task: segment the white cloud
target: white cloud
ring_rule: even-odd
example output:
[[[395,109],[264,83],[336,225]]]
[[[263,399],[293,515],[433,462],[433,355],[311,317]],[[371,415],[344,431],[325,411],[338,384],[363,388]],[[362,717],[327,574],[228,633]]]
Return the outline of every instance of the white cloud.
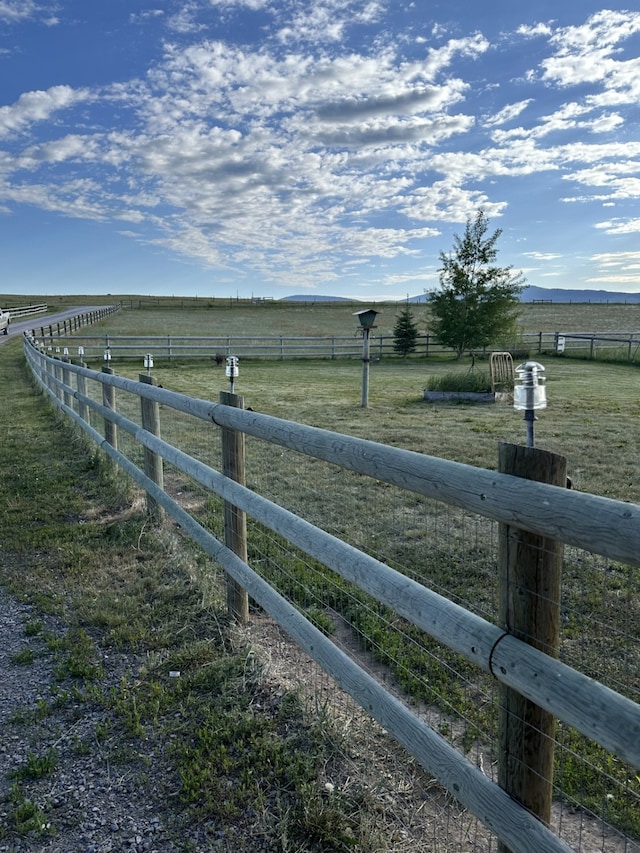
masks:
[[[547,253],[535,251],[533,252],[525,252],[522,254],[526,257],[529,257],[535,260],[546,261],[556,260],[562,257],[562,255],[555,253]]]
[[[447,179],[435,182],[431,185],[416,189],[407,196],[402,209],[405,214],[414,220],[433,221],[443,220],[453,222],[464,222],[478,210],[479,206],[483,208],[489,217],[499,216],[506,206],[506,202],[498,203],[491,201],[487,194],[481,191],[465,189],[451,175]]]
[[[586,279],[590,283],[597,283],[603,285],[611,285],[618,289],[624,286],[633,285],[640,285],[640,251],[625,251],[621,252],[601,253],[593,254],[589,260],[600,269],[597,274]],[[640,219],[636,223],[636,231],[640,231]]]
[[[591,256],[590,260],[602,266],[626,266],[631,263],[632,264],[640,263],[640,251],[626,251],[622,252],[599,253]]]
[[[91,220],[106,221],[109,217],[110,211],[107,205],[96,199],[96,192],[99,188],[97,184],[89,179],[76,179],[58,185],[26,184],[16,184],[4,190],[3,195],[5,200],[16,203],[33,205],[41,209],[62,214],[67,217]]]
[[[21,154],[20,163],[21,168],[35,168],[45,162],[50,164],[61,163],[67,160],[94,160],[99,158],[99,151],[96,140],[77,134],[73,134],[59,139],[29,147]]]
[[[76,90],[69,86],[61,85],[52,87],[46,91],[34,91],[22,94],[18,100],[13,105],[0,107],[0,137],[22,131],[33,123],[46,121],[57,111],[67,109],[81,102],[88,100],[90,96],[88,90]]]
[[[484,120],[484,124],[490,127],[504,124],[509,122],[516,118],[532,103],[532,99],[527,99],[516,103],[510,104],[506,106],[493,115]]]
[[[618,289],[625,286],[632,285],[640,285],[640,274],[632,275],[617,274],[609,276],[595,276],[586,278],[585,281],[589,283],[597,283],[603,285],[612,285]]]
[[[247,8],[255,11],[267,7],[269,4],[270,0],[208,0],[209,5],[213,7],[232,8]]]
[[[565,87],[579,84],[601,82],[606,89],[625,90],[630,98],[638,94],[640,61],[637,57],[627,60],[614,58],[624,41],[640,32],[640,12],[622,12],[603,10],[591,16],[583,25],[558,28],[551,37],[550,42],[556,50],[556,54],[543,62],[543,79]]]
[[[48,27],[57,26],[61,22],[55,13],[60,9],[58,3],[44,5],[31,0],[0,0],[0,22],[10,25],[20,24],[31,21],[37,21]]]
[[[602,157],[592,166],[580,169],[565,175],[565,180],[580,184],[585,187],[596,187],[607,192],[588,196],[582,198],[609,202],[624,199],[635,199],[640,198],[640,161],[617,159],[613,157],[609,159]]]
[[[525,37],[530,38],[541,36],[549,36],[553,32],[551,24],[541,22],[534,25],[522,25],[517,28],[517,32]]]
[[[620,218],[612,220],[595,223],[595,228],[602,230],[606,233],[612,235],[618,235],[636,233],[640,233],[640,218],[635,218],[625,219]]]
[[[197,21],[199,10],[197,3],[193,2],[187,2],[177,12],[169,16],[167,20],[167,25],[169,29],[182,35],[196,33],[204,28],[202,24]]]
[[[32,0],[0,0],[0,20],[9,23],[13,23],[34,17],[39,10],[39,6]]]
[[[624,119],[619,113],[605,113],[594,119],[591,123],[589,128],[592,133],[610,133],[620,127],[624,124]]]
[[[569,131],[573,134],[583,131],[590,133],[612,133],[624,124],[625,120],[623,116],[615,112],[599,112],[599,106],[592,101],[586,101],[585,103],[571,102],[564,104],[553,113],[536,118],[536,125],[532,127],[525,127],[521,126],[507,130],[496,130],[492,133],[492,137],[498,144],[506,144],[522,139],[532,139],[541,140],[551,135]],[[493,122],[489,124],[498,124]]]
[[[376,0],[352,0],[348,2],[341,0],[316,0],[312,3],[302,4],[287,8],[284,17],[287,22],[277,29],[277,39],[284,44],[307,42],[316,44],[337,43],[343,38],[346,29],[356,24],[373,24],[381,18],[385,8],[383,3]],[[213,0],[213,2],[225,2],[225,0]],[[273,9],[278,8],[275,3]]]
[[[390,274],[385,276],[382,283],[386,286],[394,286],[399,285],[414,284],[423,288],[425,284],[439,281],[439,272],[435,269],[428,269],[405,274],[401,273]]]
[[[165,14],[164,10],[160,9],[148,9],[138,12],[130,13],[129,20],[133,23],[142,23],[155,18],[162,18]]]

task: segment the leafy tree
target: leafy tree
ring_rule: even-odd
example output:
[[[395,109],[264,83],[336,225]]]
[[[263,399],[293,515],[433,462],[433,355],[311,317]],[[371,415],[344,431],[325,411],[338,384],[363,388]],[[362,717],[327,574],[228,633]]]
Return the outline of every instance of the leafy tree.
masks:
[[[439,270],[441,289],[430,294],[429,299],[433,318],[432,331],[440,343],[454,348],[459,359],[464,351],[484,347],[515,333],[515,325],[519,310],[518,296],[523,289],[525,281],[520,273],[514,274],[511,267],[502,268],[496,265],[497,252],[496,243],[502,232],[500,228],[487,237],[489,222],[481,208],[473,221],[469,217],[463,238],[456,235],[452,253],[440,253],[441,270]]]
[[[405,357],[410,353],[415,351],[417,343],[418,329],[411,310],[408,303],[397,317],[393,332],[394,336],[394,352]]]

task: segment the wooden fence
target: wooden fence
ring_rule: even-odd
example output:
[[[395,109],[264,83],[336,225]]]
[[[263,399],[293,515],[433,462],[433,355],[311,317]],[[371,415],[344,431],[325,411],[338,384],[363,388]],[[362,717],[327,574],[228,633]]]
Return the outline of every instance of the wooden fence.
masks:
[[[31,305],[18,307],[7,307],[2,309],[9,313],[12,319],[21,319],[38,314],[46,313],[48,307],[46,303],[45,303]]]
[[[31,337],[39,336],[43,347],[48,346],[53,352],[54,344],[57,352],[68,350],[71,342],[66,339],[73,334],[77,334],[82,328],[92,325],[112,315],[120,309],[120,305],[116,304],[77,314],[64,320],[31,329]],[[73,342],[75,353],[81,342],[74,337]]]
[[[33,337],[25,336],[24,355],[38,383],[55,404],[147,492],[150,512],[159,520],[166,513],[225,570],[234,586],[231,607],[241,618],[245,591],[350,695],[393,736],[438,781],[500,839],[501,850],[528,853],[575,850],[548,826],[548,815],[527,801],[521,789],[523,760],[517,760],[516,785],[508,767],[499,773],[499,785],[415,712],[333,642],[248,562],[237,513],[245,514],[457,654],[526,705],[505,702],[504,728],[516,721],[518,752],[528,757],[524,775],[540,777],[536,754],[542,741],[552,738],[553,723],[558,719],[604,750],[612,761],[628,765],[626,792],[633,809],[640,809],[640,788],[632,782],[640,767],[640,705],[556,658],[546,639],[540,648],[510,621],[517,616],[505,614],[506,624],[494,624],[245,486],[234,464],[219,471],[160,436],[160,410],[165,421],[184,416],[227,434],[225,457],[228,461],[229,436],[252,436],[271,447],[289,450],[441,504],[457,507],[498,523],[505,536],[505,599],[522,598],[522,587],[508,574],[526,560],[512,557],[539,544],[557,562],[557,547],[566,544],[636,568],[640,565],[640,506],[583,493],[514,475],[511,461],[507,473],[485,470],[244,410],[234,395],[224,395],[221,402],[208,402],[155,386],[148,376],[137,381],[116,375],[108,365],[101,372],[48,355]],[[162,462],[169,463],[209,493],[218,495],[233,512],[225,513],[226,524],[234,516],[236,528],[218,539],[163,487]],[[545,568],[536,600],[552,599]],[[621,830],[619,850],[636,850],[635,841]],[[119,437],[124,435],[145,455],[123,451]],[[553,778],[543,778],[543,788],[564,797]],[[513,733],[500,738],[501,749],[506,750]],[[523,706],[538,713],[523,720]],[[539,711],[546,716],[543,731]]]
[[[556,333],[554,347],[555,352],[581,356],[592,359],[601,358],[632,362],[640,361],[640,332],[630,332],[610,333],[606,335],[595,333],[577,333]]]
[[[210,336],[204,337],[171,335],[157,336],[78,335],[70,324],[67,329],[49,325],[33,330],[39,344],[52,350],[66,348],[71,357],[77,359],[79,347],[83,361],[88,362],[107,360],[143,360],[147,352],[157,360],[168,359],[193,358],[221,359],[233,355],[244,359],[258,358],[283,359],[312,358],[318,359],[363,358],[362,338],[358,336]],[[523,355],[530,353],[540,354],[554,348],[557,337],[554,333],[525,335],[513,347],[514,351]],[[415,352],[409,357],[427,357],[453,354],[453,350],[438,343],[432,335],[421,334],[417,336]],[[395,355],[394,336],[370,334],[369,353],[371,359],[382,359]]]
[[[159,336],[130,336],[77,334],[84,323],[79,316],[70,320],[33,329],[33,333],[41,346],[60,351],[66,348],[71,358],[78,359],[78,350],[84,362],[143,360],[148,353],[158,360],[189,359],[221,359],[233,355],[244,359],[267,358],[280,360],[302,358],[362,358],[362,338],[354,336],[183,336],[170,334]],[[505,345],[503,349],[513,352],[515,358],[523,359],[544,354],[619,360],[635,362],[640,360],[640,333],[613,333],[605,335],[581,332],[537,332],[521,334],[517,340]],[[416,348],[410,357],[424,357],[450,356],[454,350],[441,344],[430,334],[418,334]],[[369,351],[371,359],[384,359],[395,355],[394,336],[370,334]],[[484,349],[479,355],[488,355]]]

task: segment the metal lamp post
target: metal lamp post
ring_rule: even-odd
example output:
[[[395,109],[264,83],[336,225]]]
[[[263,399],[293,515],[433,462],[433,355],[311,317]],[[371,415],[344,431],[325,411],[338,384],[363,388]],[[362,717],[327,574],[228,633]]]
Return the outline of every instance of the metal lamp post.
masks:
[[[535,411],[546,408],[546,389],[545,385],[546,379],[544,375],[545,368],[537,362],[530,361],[522,364],[515,368],[514,391],[514,409],[524,411],[524,417],[527,427],[527,446],[534,447],[534,423],[536,419]]]
[[[371,329],[375,328],[374,323],[376,317],[379,312],[373,309],[366,309],[358,312],[354,312],[354,316],[358,317],[360,324],[359,332],[363,334],[363,354],[362,359],[363,363],[361,408],[367,408],[368,404],[369,372],[369,365],[370,361],[369,350],[369,337]]]

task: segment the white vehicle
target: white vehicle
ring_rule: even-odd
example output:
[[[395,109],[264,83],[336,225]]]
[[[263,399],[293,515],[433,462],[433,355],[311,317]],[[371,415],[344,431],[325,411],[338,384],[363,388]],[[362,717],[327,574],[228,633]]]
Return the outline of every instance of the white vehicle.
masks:
[[[8,329],[10,321],[10,316],[9,312],[0,309],[0,329],[6,336],[8,333]]]

